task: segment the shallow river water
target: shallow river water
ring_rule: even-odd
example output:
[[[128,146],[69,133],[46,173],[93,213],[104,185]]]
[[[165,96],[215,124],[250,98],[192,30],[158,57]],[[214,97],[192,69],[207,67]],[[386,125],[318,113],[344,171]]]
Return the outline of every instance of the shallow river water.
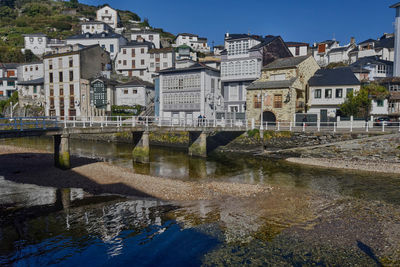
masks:
[[[229,155],[213,154],[207,160],[188,157],[185,150],[151,147],[150,165],[133,164],[130,157],[132,149],[131,145],[80,141],[74,140],[71,145],[72,155],[91,158],[132,169],[136,172],[166,178],[196,181],[211,180],[270,185],[274,189],[264,197],[241,199],[227,197],[211,201],[167,202],[155,199],[105,195],[94,196],[78,188],[65,189],[15,183],[0,175],[0,265],[33,266],[59,265],[63,266],[193,266],[234,265],[307,266],[311,265],[364,266],[400,265],[400,176],[318,169],[289,164],[282,161],[261,159],[245,155]],[[0,141],[0,143],[52,151],[52,140],[45,138],[24,138]]]

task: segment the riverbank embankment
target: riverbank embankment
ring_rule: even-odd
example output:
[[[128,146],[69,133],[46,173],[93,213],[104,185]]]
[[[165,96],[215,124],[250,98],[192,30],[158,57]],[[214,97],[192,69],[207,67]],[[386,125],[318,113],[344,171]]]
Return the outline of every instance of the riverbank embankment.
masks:
[[[390,135],[372,137],[356,140],[346,141],[323,145],[314,146],[276,151],[278,155],[288,156],[287,161],[294,163],[327,168],[355,170],[383,173],[391,173],[400,174],[400,134],[392,134]],[[290,155],[296,155],[296,157],[290,157]]]
[[[194,200],[204,200],[217,199],[223,197],[242,197],[246,198],[268,193],[273,188],[265,185],[258,185],[224,182],[209,181],[205,182],[185,181],[144,175],[135,173],[131,170],[116,166],[110,164],[89,159],[72,157],[71,161],[73,168],[67,171],[63,171],[54,167],[54,162],[53,155],[43,151],[12,146],[0,145],[0,174],[7,179],[15,182],[35,184],[42,186],[49,186],[59,188],[81,188],[86,191],[95,194],[101,194],[105,193],[146,197],[151,197],[164,200],[175,200],[179,201]]]

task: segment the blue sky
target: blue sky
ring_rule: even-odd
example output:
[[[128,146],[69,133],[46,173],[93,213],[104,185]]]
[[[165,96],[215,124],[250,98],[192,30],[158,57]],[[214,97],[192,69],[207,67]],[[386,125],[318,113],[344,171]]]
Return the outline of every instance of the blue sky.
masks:
[[[287,0],[203,0],[199,1],[183,0],[110,0],[106,1],[100,0],[80,0],[80,2],[97,6],[106,3],[115,8],[125,10],[130,10],[136,13],[142,18],[148,18],[150,23],[154,27],[159,27],[174,34],[185,32],[195,33],[203,37],[207,37],[210,45],[215,41],[215,45],[222,44],[225,32],[236,33],[248,33],[264,35],[281,35],[285,41],[298,41],[312,43],[329,39],[335,38],[343,44],[347,44],[353,35],[358,43],[371,37],[375,39],[379,37],[385,32],[393,32],[393,26],[395,11],[389,8],[396,0]]]

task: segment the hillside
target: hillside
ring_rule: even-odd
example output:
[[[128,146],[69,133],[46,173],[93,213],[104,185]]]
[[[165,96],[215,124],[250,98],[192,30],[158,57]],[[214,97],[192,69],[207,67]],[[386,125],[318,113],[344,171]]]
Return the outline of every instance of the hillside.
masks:
[[[69,36],[80,33],[79,18],[84,17],[90,19],[95,19],[98,7],[82,4],[75,0],[66,1],[54,0],[1,0],[0,5],[0,62],[27,62],[37,59],[31,54],[25,55],[19,51],[24,45],[23,34],[36,33],[43,33],[52,38],[64,39]],[[130,11],[122,10],[118,10],[124,26],[129,26],[129,20],[141,21],[141,19],[138,15]],[[173,35],[165,32],[161,29],[155,29],[165,38],[173,38]],[[143,20],[142,25],[148,25],[148,20]]]

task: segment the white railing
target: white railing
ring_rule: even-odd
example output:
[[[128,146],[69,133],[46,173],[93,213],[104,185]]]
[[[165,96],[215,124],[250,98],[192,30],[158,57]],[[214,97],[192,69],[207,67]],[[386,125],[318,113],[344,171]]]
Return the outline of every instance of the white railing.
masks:
[[[105,116],[83,117],[72,116],[74,117],[24,117],[0,118],[0,131],[15,130],[23,131],[31,129],[70,128],[112,128],[119,129],[124,127],[156,130],[159,128],[174,128],[178,130],[205,129],[209,130],[215,128],[216,131],[244,131],[257,129],[261,131],[280,131],[303,132],[371,132],[400,132],[400,122],[372,122],[358,121],[318,122],[263,122],[245,119],[224,119],[192,118],[156,117],[152,116]]]
[[[102,127],[114,127],[118,128],[125,127],[138,127],[147,128],[152,127],[156,129],[164,127],[173,128],[218,128],[218,130],[250,130],[257,129],[263,131],[271,130],[272,131],[311,132],[394,132],[400,132],[400,122],[345,121],[331,122],[263,122],[262,125],[259,121],[244,119],[228,119],[188,118],[160,117],[147,116],[98,116],[94,117],[71,117],[61,121],[60,126],[66,128],[71,127],[75,128]]]

